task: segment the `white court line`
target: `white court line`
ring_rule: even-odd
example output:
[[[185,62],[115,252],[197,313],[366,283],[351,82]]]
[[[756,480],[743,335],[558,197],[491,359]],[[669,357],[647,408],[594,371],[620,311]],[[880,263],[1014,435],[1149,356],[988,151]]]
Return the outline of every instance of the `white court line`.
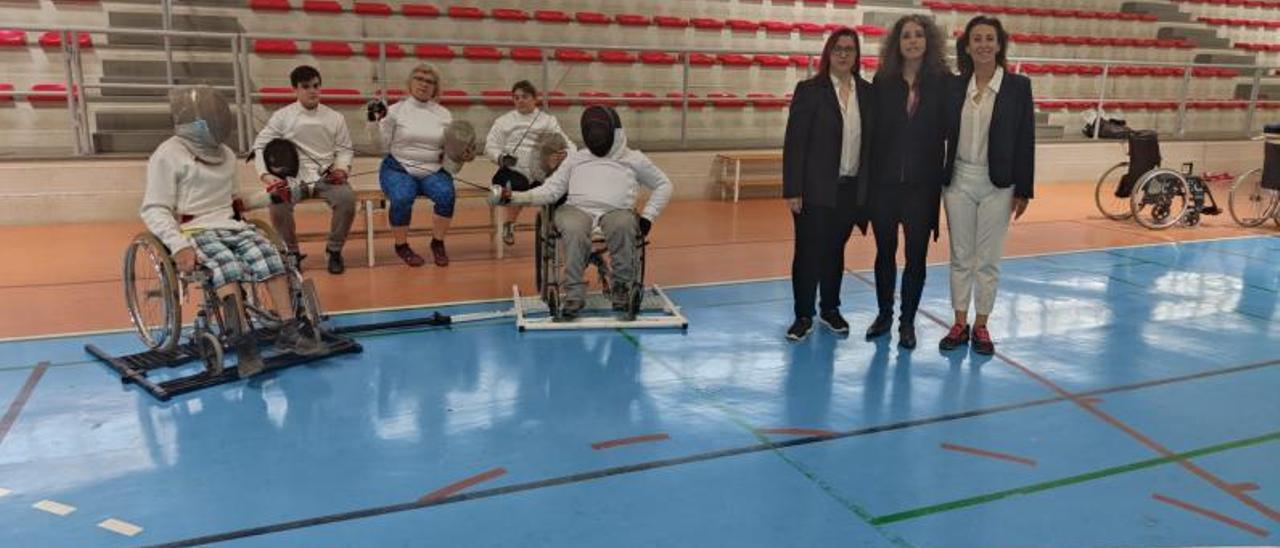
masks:
[[[76,511],[75,507],[46,499],[38,502],[32,505],[33,508],[54,514],[60,516],[65,516]]]
[[[1033,258],[1146,247],[1173,246],[1188,244],[1255,238],[1271,238],[1276,236],[1260,234],[1230,236],[1173,242],[1158,242],[1120,246],[1104,247],[1004,256],[1002,260]],[[487,304],[510,301],[509,297],[465,300],[357,309],[329,312],[333,316],[382,312],[413,310],[421,310],[477,304]],[[134,328],[110,329],[0,338],[0,343],[18,342],[136,332]],[[668,289],[694,288],[721,285],[730,285],[790,279],[790,276],[769,277],[694,283],[663,286]],[[926,266],[938,266],[950,263],[946,261],[928,262]],[[845,270],[850,273],[862,273],[873,272],[873,269],[856,270]],[[190,324],[184,324],[183,328],[188,328]]]
[[[142,532],[143,528],[134,524],[113,518],[110,518],[99,523],[99,527],[125,536],[132,537]]]
[[[8,495],[12,493],[12,491],[8,489],[2,488],[0,488],[0,497],[3,497]]]

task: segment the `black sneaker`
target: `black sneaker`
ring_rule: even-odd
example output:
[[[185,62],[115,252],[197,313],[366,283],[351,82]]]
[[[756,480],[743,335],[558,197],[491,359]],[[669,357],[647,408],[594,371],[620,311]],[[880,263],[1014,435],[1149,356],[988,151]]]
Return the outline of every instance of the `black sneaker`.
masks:
[[[336,275],[342,274],[345,270],[345,264],[341,252],[327,251],[328,259],[327,268],[329,273]]]
[[[849,325],[846,320],[842,317],[838,310],[830,310],[820,313],[819,320],[833,332],[839,335],[847,335],[849,332]]]
[[[811,318],[807,317],[798,317],[786,332],[786,338],[791,341],[796,342],[803,340],[813,331],[813,322]]]

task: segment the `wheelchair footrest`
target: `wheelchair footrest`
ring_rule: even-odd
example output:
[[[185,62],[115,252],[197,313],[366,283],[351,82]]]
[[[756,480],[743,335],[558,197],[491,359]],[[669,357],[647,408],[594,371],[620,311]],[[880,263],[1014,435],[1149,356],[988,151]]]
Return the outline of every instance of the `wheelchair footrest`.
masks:
[[[162,351],[154,350],[118,357],[111,355],[91,343],[85,347],[88,352],[121,375],[122,382],[137,384],[157,399],[165,401],[177,395],[217,385],[240,380],[239,374],[235,366],[225,367],[218,375],[211,374],[206,370],[190,375],[157,382],[147,377],[147,373],[156,369],[177,367],[200,359],[199,352],[192,344],[179,345],[174,351]],[[326,346],[322,353],[303,355],[290,352],[263,357],[266,366],[264,372],[309,362],[341,354],[362,352],[362,347],[351,338],[323,332],[322,339]],[[259,342],[271,339],[260,335]]]
[[[654,328],[687,328],[688,320],[659,286],[645,288],[639,312],[634,320],[620,319],[622,313],[612,309],[612,299],[598,291],[587,294],[583,308],[572,320],[558,321],[544,301],[539,296],[521,297],[518,287],[513,287],[517,328],[522,331],[528,329],[577,329]]]

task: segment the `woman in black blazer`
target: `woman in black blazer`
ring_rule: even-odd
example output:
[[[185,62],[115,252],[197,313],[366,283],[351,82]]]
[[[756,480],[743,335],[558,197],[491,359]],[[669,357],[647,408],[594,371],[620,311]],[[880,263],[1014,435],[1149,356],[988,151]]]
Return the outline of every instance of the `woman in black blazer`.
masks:
[[[939,344],[946,351],[971,341],[975,353],[994,354],[994,344],[987,329],[988,318],[993,308],[1004,241],[1011,218],[1021,217],[1033,195],[1035,143],[1035,125],[1031,82],[1027,77],[1005,72],[1008,35],[997,18],[979,16],[971,19],[956,44],[960,77],[952,80],[948,90],[948,127],[952,146],[948,147],[947,170],[950,176],[943,198],[948,219],[951,258],[950,263],[951,302],[955,313],[953,326]],[[967,315],[972,300],[976,313],[971,338]]]
[[[916,346],[914,319],[925,281],[926,261],[930,235],[937,236],[941,189],[944,183],[945,155],[945,86],[950,75],[943,56],[944,43],[941,33],[931,18],[914,14],[901,17],[888,34],[880,51],[881,62],[873,83],[877,121],[869,158],[873,165],[869,212],[876,242],[875,279],[879,313],[866,332],[867,339],[883,336],[892,326],[899,224],[905,233],[905,264],[902,281],[898,345],[910,349]]]
[[[783,194],[793,215],[795,230],[795,242],[792,276],[795,320],[786,333],[791,341],[803,340],[812,331],[816,292],[821,292],[821,321],[837,334],[848,334],[849,327],[839,312],[839,296],[844,264],[844,247],[855,223],[865,230],[866,222],[857,212],[865,203],[868,165],[866,161],[872,127],[870,85],[858,75],[860,51],[857,33],[849,27],[832,32],[824,47],[817,75],[796,85],[789,113],[783,149]]]

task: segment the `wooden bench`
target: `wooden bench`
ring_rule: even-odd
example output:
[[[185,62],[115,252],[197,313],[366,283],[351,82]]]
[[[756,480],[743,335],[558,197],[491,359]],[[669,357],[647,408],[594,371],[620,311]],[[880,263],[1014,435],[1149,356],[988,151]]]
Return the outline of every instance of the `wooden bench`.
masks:
[[[372,267],[376,265],[375,238],[390,235],[390,227],[375,227],[374,210],[387,208],[387,196],[379,189],[355,189],[356,201],[358,214],[363,216],[363,232],[357,229],[351,232],[347,238],[362,236],[365,238],[367,266]],[[490,240],[496,258],[501,259],[505,253],[505,246],[502,240],[501,229],[503,218],[503,208],[489,205],[488,222],[483,224],[459,225],[450,226],[449,234],[461,234],[483,232],[491,234]],[[488,191],[469,186],[457,186],[456,191],[457,200],[470,199],[487,199],[489,195]],[[329,233],[325,232],[300,232],[297,236],[299,242],[325,241]],[[425,235],[431,233],[431,228],[410,228],[409,235]],[[517,230],[531,230],[533,225],[517,224]]]
[[[727,189],[732,188],[733,201],[738,202],[742,186],[759,187],[782,187],[782,181],[781,170],[782,152],[773,152],[725,153],[716,155],[715,160],[720,165],[719,176],[717,181],[721,189],[721,200],[726,199]],[[778,171],[765,174],[742,176],[744,162],[748,167],[759,166],[767,166],[771,164],[778,164]]]

